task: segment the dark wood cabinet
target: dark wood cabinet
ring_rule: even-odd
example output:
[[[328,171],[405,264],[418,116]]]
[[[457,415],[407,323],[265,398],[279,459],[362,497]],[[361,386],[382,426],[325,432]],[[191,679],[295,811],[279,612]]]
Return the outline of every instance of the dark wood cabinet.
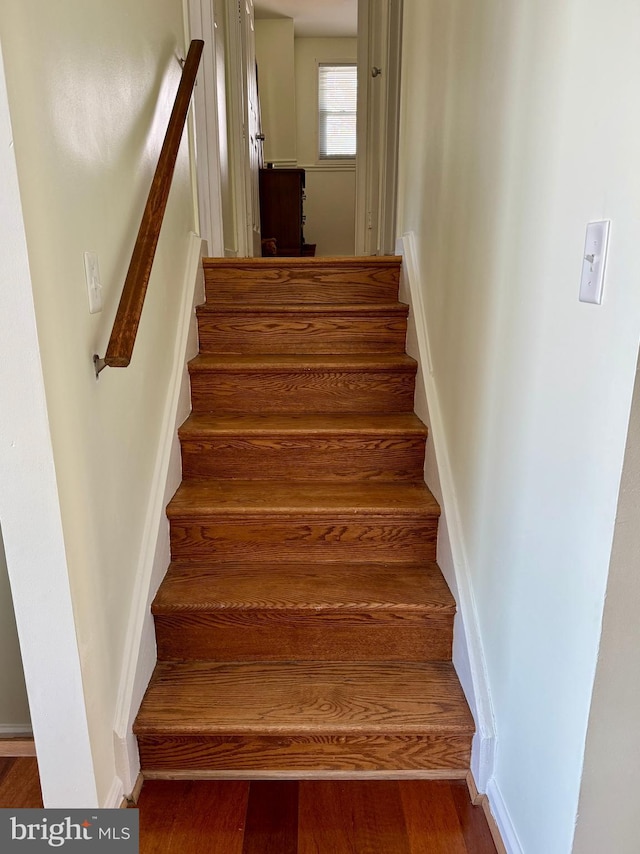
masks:
[[[260,169],[260,197],[261,235],[263,240],[276,239],[277,256],[299,256],[303,254],[304,239],[303,230],[304,219],[303,214],[303,205],[305,181],[305,170],[297,168],[293,169]]]

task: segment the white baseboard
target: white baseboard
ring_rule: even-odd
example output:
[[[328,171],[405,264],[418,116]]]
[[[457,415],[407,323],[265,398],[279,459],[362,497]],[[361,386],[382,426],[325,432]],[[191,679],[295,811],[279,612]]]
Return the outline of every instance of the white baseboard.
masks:
[[[438,549],[438,561],[457,601],[458,613],[455,625],[453,661],[476,723],[476,732],[472,748],[472,770],[479,791],[484,793],[493,773],[495,746],[494,720],[483,648],[458,505],[443,422],[437,385],[434,375],[427,321],[422,292],[419,264],[414,233],[406,233],[398,242],[396,253],[403,256],[401,298],[410,303],[410,334],[408,338],[408,353],[419,361],[418,383],[424,386],[417,389],[416,399],[426,400],[427,412],[417,411],[423,420],[427,420],[435,456],[438,497],[442,505],[442,516],[439,528]]]
[[[125,795],[123,784],[121,779],[116,776],[113,781],[105,802],[101,808],[109,809],[120,808]]]
[[[31,725],[27,724],[0,724],[0,738],[22,737],[34,735]]]
[[[467,783],[472,804],[481,807],[485,815],[496,849],[496,854],[509,854],[503,841],[498,825],[492,812],[487,794],[478,792],[472,772],[469,772],[467,776]]]
[[[192,233],[188,254],[182,300],[174,349],[173,369],[166,401],[154,473],[129,617],[125,648],[125,655],[114,720],[114,746],[116,766],[121,789],[119,805],[123,795],[133,792],[140,769],[136,740],[132,733],[132,725],[156,661],[155,635],[149,605],[170,562],[168,524],[165,514],[165,506],[181,480],[181,465],[177,429],[190,412],[189,381],[185,363],[197,350],[197,331],[194,306],[204,301],[204,279],[201,259],[207,252],[206,242]]]
[[[488,781],[487,790],[487,795],[491,811],[505,848],[508,854],[523,854],[523,849],[519,840],[506,805],[499,787],[494,777]]]

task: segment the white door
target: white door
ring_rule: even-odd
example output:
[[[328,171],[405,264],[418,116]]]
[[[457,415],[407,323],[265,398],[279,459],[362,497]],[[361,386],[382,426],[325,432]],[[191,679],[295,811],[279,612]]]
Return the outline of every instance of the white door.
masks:
[[[221,154],[227,156],[225,139],[222,147],[219,120],[221,113],[226,117],[224,98],[224,46],[221,42],[218,14],[211,0],[189,0],[190,38],[204,40],[203,54],[194,92],[195,130],[197,158],[196,165],[198,196],[199,234],[207,241],[209,254],[218,257],[225,255],[224,218],[221,177],[223,169]],[[223,79],[218,78],[221,69]],[[219,95],[222,90],[222,105]],[[229,169],[224,163],[225,173]]]
[[[227,108],[226,123],[228,140],[229,198],[231,203],[232,237],[236,256],[247,257],[261,254],[259,201],[259,168],[262,146],[260,138],[259,111],[255,62],[254,0],[224,0],[226,12],[226,35]]]
[[[395,246],[398,138],[402,17],[402,0],[360,0],[358,7],[358,152],[356,170],[356,255],[393,254]]]

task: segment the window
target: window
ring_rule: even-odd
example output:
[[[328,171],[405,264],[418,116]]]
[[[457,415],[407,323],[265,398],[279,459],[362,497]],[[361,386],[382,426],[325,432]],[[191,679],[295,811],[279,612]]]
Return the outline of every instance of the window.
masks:
[[[357,76],[357,64],[323,64],[319,64],[319,159],[353,159],[356,155]]]

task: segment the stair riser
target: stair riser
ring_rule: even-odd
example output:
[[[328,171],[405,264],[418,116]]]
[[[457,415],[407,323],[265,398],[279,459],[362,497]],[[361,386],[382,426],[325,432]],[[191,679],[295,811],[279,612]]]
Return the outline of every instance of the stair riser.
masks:
[[[302,480],[341,481],[349,480],[394,482],[412,480],[422,480],[425,454],[425,438],[339,437],[316,439],[292,438],[288,437],[248,438],[228,438],[213,440],[182,440],[182,455],[183,477],[190,479],[219,478],[223,479]]]
[[[325,771],[365,772],[370,771],[440,771],[449,776],[457,770],[462,777],[469,769],[472,737],[459,735],[347,736],[275,736],[271,737],[245,736],[212,737],[202,736],[138,736],[142,773],[148,774],[177,771],[191,771],[195,780],[197,772],[226,771],[296,771],[320,774]]]
[[[294,615],[271,612],[249,612],[227,611],[213,614],[185,613],[155,616],[159,660],[192,660],[273,661],[287,660],[324,661],[443,661],[451,658],[453,617],[374,612],[362,613],[321,614],[307,613]]]
[[[173,565],[153,604],[159,660],[135,724],[143,773],[150,778],[414,776],[437,778],[464,777],[469,769],[473,723],[451,663],[455,605],[434,562],[439,508],[422,482],[426,433],[414,416],[385,419],[388,413],[413,413],[416,364],[404,354],[407,307],[398,305],[399,259],[291,259],[204,262],[207,305],[198,310],[200,354],[190,365],[193,416],[181,430],[184,483],[168,507]],[[360,415],[365,417],[323,419],[315,414]],[[295,418],[240,418],[283,414]]]
[[[261,413],[265,414],[288,413],[296,414],[349,412],[353,413],[402,412],[413,411],[415,371],[355,371],[351,372],[305,371],[270,372],[216,371],[195,371],[191,376],[192,405],[195,412],[236,413],[240,414]]]
[[[351,519],[318,520],[312,518],[293,521],[244,521],[208,518],[172,519],[170,527],[172,559],[181,561],[200,560],[224,561],[241,560],[270,561],[332,561],[347,560],[353,562],[418,562],[435,560],[437,517],[429,517],[423,521],[368,517],[365,522]]]
[[[232,267],[205,267],[206,298],[210,304],[218,301],[277,304],[288,303],[294,304],[327,303],[346,304],[392,302],[398,299],[399,267],[395,265],[381,267],[361,265],[346,270],[338,264],[334,265],[325,264],[309,266],[289,264],[283,267],[263,265],[236,265]]]
[[[271,317],[249,318],[233,318],[208,314],[199,316],[200,353],[287,354],[370,354],[381,353],[400,354],[405,352],[406,321],[402,319],[356,319],[340,318],[298,319]]]

